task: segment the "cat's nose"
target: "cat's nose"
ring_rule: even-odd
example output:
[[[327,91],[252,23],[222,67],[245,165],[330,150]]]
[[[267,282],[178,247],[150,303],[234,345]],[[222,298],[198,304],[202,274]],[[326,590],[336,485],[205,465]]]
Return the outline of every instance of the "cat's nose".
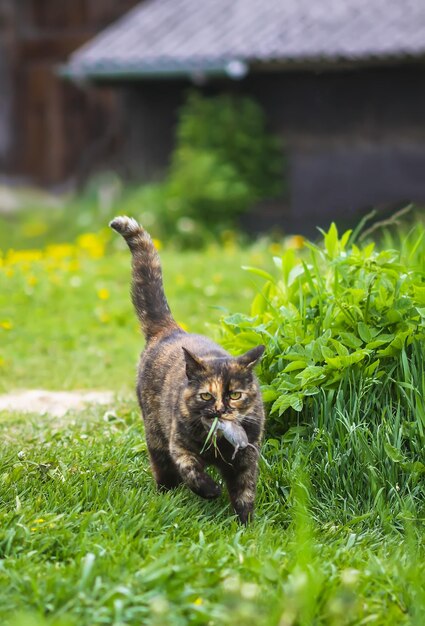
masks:
[[[223,406],[224,405],[217,405],[216,404],[215,409],[216,416],[220,418],[223,414],[224,414],[225,410]]]

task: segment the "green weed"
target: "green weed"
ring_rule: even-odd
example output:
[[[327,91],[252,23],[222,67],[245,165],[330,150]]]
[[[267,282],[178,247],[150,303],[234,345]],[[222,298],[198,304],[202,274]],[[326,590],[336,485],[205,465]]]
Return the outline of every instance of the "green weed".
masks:
[[[340,237],[334,224],[318,245],[307,243],[305,251],[297,255],[292,249],[274,258],[278,271],[277,276],[255,268],[247,268],[266,279],[266,283],[253,300],[250,315],[235,314],[222,320],[224,345],[234,352],[242,352],[259,343],[266,343],[267,349],[259,370],[265,398],[270,407],[269,430],[291,464],[303,460],[316,494],[316,507],[324,521],[330,505],[343,523],[353,516],[368,514],[384,523],[402,525],[402,511],[407,500],[418,516],[423,516],[425,467],[423,457],[424,441],[424,359],[423,355],[425,287],[423,265],[425,254],[424,226],[418,225],[406,236],[400,249],[375,249],[374,242],[356,246],[349,230]]]
[[[105,235],[88,235],[69,246],[42,247],[31,253],[2,253],[0,266],[0,388],[41,387],[54,389],[107,388],[118,394],[113,411],[91,408],[59,418],[4,413],[0,415],[0,622],[6,626],[185,625],[224,626],[239,623],[248,626],[423,626],[425,607],[423,581],[425,574],[423,515],[424,357],[420,342],[404,342],[396,356],[381,358],[379,366],[367,377],[359,378],[357,367],[370,364],[367,357],[347,369],[344,375],[305,400],[304,413],[289,409],[274,423],[261,451],[256,520],[247,528],[239,527],[225,494],[215,502],[202,501],[183,486],[170,493],[157,493],[150,470],[142,422],[133,392],[134,368],[141,345],[129,297],[129,257],[120,241],[116,248]],[[161,252],[167,292],[175,317],[192,331],[210,334],[222,311],[247,311],[264,279],[240,270],[240,265],[260,266],[273,277],[266,244],[241,249],[230,242],[224,250],[213,246],[202,253]],[[411,232],[400,244],[400,264],[407,258],[422,272],[419,233]],[[305,290],[297,290],[306,311],[310,281],[320,280],[326,288],[325,274],[307,266]],[[269,356],[279,344],[271,332],[255,330],[263,342],[267,337]],[[271,250],[280,258],[297,258],[275,243]],[[252,323],[240,314],[240,334],[252,332]],[[317,300],[317,309],[324,314],[328,303]],[[368,306],[369,316],[375,305],[371,294]],[[321,260],[314,249],[317,268]],[[385,375],[377,376],[385,364]]]

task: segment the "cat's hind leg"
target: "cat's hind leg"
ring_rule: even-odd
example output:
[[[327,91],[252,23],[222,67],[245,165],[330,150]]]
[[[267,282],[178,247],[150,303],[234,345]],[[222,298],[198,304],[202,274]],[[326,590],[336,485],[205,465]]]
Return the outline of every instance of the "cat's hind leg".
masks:
[[[177,487],[182,481],[179,471],[169,452],[167,439],[158,426],[153,420],[144,419],[146,440],[150,459],[150,463],[153,475],[159,490],[168,490]],[[144,415],[149,415],[146,409]]]
[[[159,490],[169,490],[176,487],[182,483],[182,478],[175,463],[173,461],[168,451],[168,450],[148,446],[152,471]]]
[[[138,386],[138,394],[139,402],[142,412],[145,429],[145,434],[150,460],[151,469],[158,488],[161,490],[167,490],[172,489],[181,484],[182,480],[177,467],[173,461],[169,452],[167,438],[156,418],[156,412],[158,408],[155,403],[155,397],[151,398],[147,390],[144,395]]]

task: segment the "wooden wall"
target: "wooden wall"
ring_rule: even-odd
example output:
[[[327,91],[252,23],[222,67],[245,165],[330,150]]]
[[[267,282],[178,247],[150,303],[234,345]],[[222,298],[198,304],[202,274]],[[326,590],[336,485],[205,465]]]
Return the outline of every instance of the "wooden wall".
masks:
[[[137,0],[44,0],[0,0],[0,15],[7,15],[7,20],[0,21],[0,34],[7,36],[4,68],[0,67],[0,91],[7,92],[7,97],[0,98],[0,133],[3,124],[9,128],[8,148],[0,164],[11,173],[27,176],[42,184],[52,184],[76,175],[86,168],[88,158],[97,159],[108,149],[113,121],[117,115],[119,96],[116,90],[106,88],[78,87],[60,78],[56,72],[58,65],[66,61],[70,53],[93,37],[98,32],[136,4]],[[6,101],[12,104],[6,111]],[[2,143],[0,138],[0,160]]]
[[[382,207],[383,211],[411,201],[425,206],[425,63],[384,67],[356,68],[340,71],[251,73],[242,81],[212,81],[202,88],[207,95],[227,91],[250,95],[259,101],[265,110],[270,130],[280,136],[288,157],[288,165],[284,175],[289,177],[290,198],[265,203],[255,212],[246,218],[246,225],[255,232],[279,222],[285,229],[314,233],[317,224],[325,226],[333,219],[350,224],[358,222],[360,216],[374,207]],[[168,80],[133,83],[125,88],[126,125],[116,157],[120,168],[138,178],[164,171],[172,146],[178,107],[188,89],[193,87],[189,82]]]
[[[158,80],[85,86],[77,86],[58,77],[54,70],[73,51],[138,2],[132,0],[0,0],[0,170],[31,177],[36,182],[47,185],[83,179],[97,168],[111,167],[138,180],[160,175],[166,167],[172,147],[178,108],[188,88],[194,88],[189,81]],[[255,230],[278,219],[288,228],[306,230],[307,223],[325,225],[333,218],[358,220],[358,213],[377,205],[387,206],[412,200],[425,205],[425,64],[401,64],[384,67],[356,68],[334,71],[251,72],[241,81],[212,81],[202,88],[207,93],[234,91],[250,95],[258,99],[265,109],[271,129],[280,136],[287,149],[289,162],[290,203],[279,202],[264,205],[259,214],[253,214],[251,227]]]
[[[277,75],[252,76],[246,86],[247,90],[263,104],[271,126],[281,137],[289,155],[290,197],[290,210],[284,221],[293,230],[306,230],[306,222],[310,223],[312,233],[318,224],[324,226],[334,219],[347,224],[357,223],[361,215],[375,207],[385,212],[412,201],[420,205],[425,206],[425,63],[401,63],[390,66],[354,68],[342,71],[302,72]]]
[[[9,157],[13,141],[12,132],[13,110],[14,101],[13,84],[13,76],[15,61],[14,57],[16,52],[15,34],[12,5],[9,0],[0,0],[0,168],[4,168]]]

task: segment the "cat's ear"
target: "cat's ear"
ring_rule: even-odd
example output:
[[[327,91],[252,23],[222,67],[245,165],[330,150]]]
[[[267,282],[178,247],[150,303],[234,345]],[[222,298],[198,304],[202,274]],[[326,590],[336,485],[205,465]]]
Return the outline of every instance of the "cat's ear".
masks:
[[[245,368],[252,368],[258,363],[262,356],[265,350],[265,345],[260,345],[237,357],[237,361],[239,365]]]
[[[186,364],[186,374],[188,379],[190,380],[198,378],[201,373],[205,372],[206,368],[204,363],[200,357],[196,356],[191,352],[184,347],[182,347]]]

